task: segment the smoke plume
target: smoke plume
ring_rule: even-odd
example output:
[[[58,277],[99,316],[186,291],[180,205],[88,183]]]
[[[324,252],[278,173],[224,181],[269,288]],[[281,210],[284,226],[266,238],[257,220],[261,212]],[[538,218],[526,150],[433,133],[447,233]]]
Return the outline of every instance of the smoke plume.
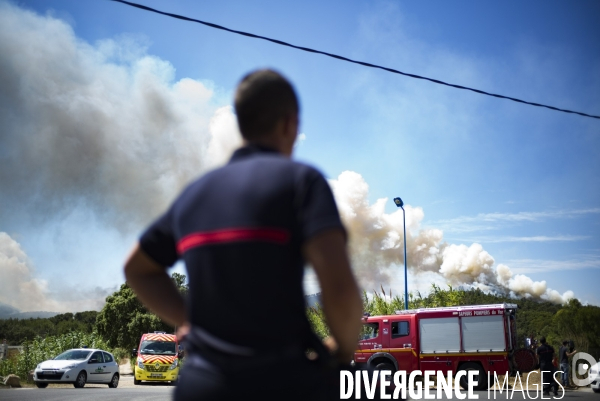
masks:
[[[474,286],[483,290],[548,300],[557,303],[561,303],[574,296],[570,290],[562,294],[548,288],[545,281],[534,282],[531,278],[520,274],[514,275],[508,266],[500,264],[495,267],[495,260],[480,244],[474,243],[469,246],[462,244],[448,244],[443,241],[443,232],[438,229],[422,229],[420,226],[424,216],[422,208],[405,205],[408,267],[412,274],[437,273],[449,284]],[[391,214],[385,213],[386,198],[378,199],[373,205],[368,202],[368,185],[360,174],[350,171],[345,171],[336,179],[330,181],[342,218],[349,232],[349,246],[355,271],[365,288],[377,288],[381,285],[387,286],[392,282],[391,277],[399,274],[398,266],[404,265],[404,252],[403,217],[401,208]]]
[[[159,214],[191,179],[223,163],[242,142],[231,107],[219,107],[209,86],[189,78],[175,80],[175,69],[168,62],[147,54],[144,44],[130,38],[103,40],[92,45],[77,38],[69,24],[49,16],[44,17],[0,1],[0,158],[0,222],[15,214],[26,215],[44,227],[44,220],[68,213],[74,206],[89,209],[108,226],[127,232],[138,230]],[[444,242],[442,230],[420,228],[424,215],[422,208],[406,205],[408,267],[418,277],[439,277],[451,284],[467,284],[481,288],[560,302],[573,295],[559,293],[523,275],[514,275],[506,265],[496,265],[493,257],[478,244],[450,245]],[[386,198],[368,203],[368,185],[359,174],[347,171],[331,182],[340,211],[350,234],[350,247],[356,272],[365,288],[389,284],[403,261],[402,210],[385,214]],[[0,232],[0,301],[24,309],[81,310],[82,300],[68,299],[61,303],[49,296],[47,282],[37,279],[33,265],[19,244],[6,233]],[[93,296],[86,308],[95,309],[97,298]]]
[[[89,44],[77,38],[69,24],[49,16],[42,16],[0,1],[0,146],[0,231],[10,220],[39,230],[50,229],[52,221],[62,221],[75,210],[90,210],[107,227],[114,227],[125,233],[137,231],[158,215],[191,179],[224,162],[241,142],[232,108],[217,105],[211,88],[199,81],[187,78],[176,81],[174,67],[165,61],[147,54],[143,42],[126,37]],[[0,300],[21,310],[75,311],[101,308],[109,289],[90,288],[80,291],[70,288],[54,294],[51,289],[58,287],[40,279],[32,262],[18,243],[6,233],[0,232]],[[79,274],[79,266],[65,267],[66,275]],[[83,225],[79,228],[84,236],[89,228]],[[37,260],[39,273],[46,267]]]
[[[110,292],[104,289],[97,288],[86,290],[84,294],[73,288],[63,288],[62,294],[52,296],[48,290],[48,283],[44,280],[37,279],[34,265],[18,242],[4,232],[0,232],[0,302],[12,306],[21,311],[37,311],[72,312],[88,310],[98,310],[103,306],[105,298]]]
[[[32,217],[41,218],[63,212],[76,204],[84,204],[120,228],[137,227],[155,217],[192,178],[224,161],[241,141],[231,107],[215,107],[212,91],[200,82],[192,79],[174,80],[175,70],[169,63],[149,55],[141,44],[129,38],[101,41],[93,46],[78,39],[68,24],[51,17],[44,17],[0,2],[0,103],[0,200],[3,206],[0,215],[22,207],[35,212]]]

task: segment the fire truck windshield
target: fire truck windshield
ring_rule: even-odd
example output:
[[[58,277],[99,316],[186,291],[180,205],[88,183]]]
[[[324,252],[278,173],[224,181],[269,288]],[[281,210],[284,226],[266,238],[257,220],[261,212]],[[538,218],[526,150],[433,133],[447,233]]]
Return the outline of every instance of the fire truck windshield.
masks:
[[[370,339],[375,338],[378,336],[379,327],[379,323],[364,323],[363,326],[360,336],[360,340],[366,340]]]
[[[140,348],[140,354],[161,355],[176,355],[176,343],[172,341],[166,341],[144,340]]]

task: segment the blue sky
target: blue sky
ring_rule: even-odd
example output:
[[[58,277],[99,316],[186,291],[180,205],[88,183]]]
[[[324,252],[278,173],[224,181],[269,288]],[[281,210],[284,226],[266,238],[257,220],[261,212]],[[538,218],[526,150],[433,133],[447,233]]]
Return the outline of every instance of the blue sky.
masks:
[[[382,286],[401,292],[403,279],[399,212],[390,200],[400,195],[408,206],[409,289],[426,291],[432,282],[498,288],[548,298],[550,289],[564,297],[568,290],[581,300],[600,306],[600,157],[600,121],[474,94],[275,45],[101,0],[84,2],[72,0],[0,1],[0,23],[1,76],[2,132],[0,138],[0,205],[0,263],[6,278],[0,301],[24,310],[98,308],[104,296],[123,282],[122,263],[141,230],[166,206],[184,182],[221,163],[237,142],[230,103],[236,84],[245,73],[260,67],[276,68],[292,80],[301,99],[301,140],[295,158],[316,165],[331,180],[343,214],[354,237],[355,268],[365,290]],[[166,2],[144,0],[145,5],[269,37],[461,85],[596,115],[600,114],[600,3],[595,1],[449,2],[370,1],[292,2],[270,1]],[[313,276],[307,275],[308,293],[316,290]]]

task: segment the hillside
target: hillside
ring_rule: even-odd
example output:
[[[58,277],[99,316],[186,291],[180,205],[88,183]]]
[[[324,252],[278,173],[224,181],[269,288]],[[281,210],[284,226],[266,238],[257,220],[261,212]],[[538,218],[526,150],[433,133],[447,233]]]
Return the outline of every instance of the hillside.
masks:
[[[84,312],[59,314],[49,317],[35,317],[21,318],[13,317],[6,319],[0,319],[0,339],[6,339],[8,345],[19,345],[26,340],[32,340],[37,336],[44,337],[65,334],[71,332],[78,332],[89,333],[93,332],[96,324],[97,311],[86,311]]]
[[[18,309],[10,305],[0,302],[0,319],[16,319],[39,318],[49,318],[58,315],[58,312],[39,311],[22,312]]]
[[[517,336],[520,346],[524,346],[526,337],[538,338],[545,335],[549,342],[558,347],[564,339],[574,340],[577,350],[592,354],[596,359],[600,357],[600,307],[583,305],[575,298],[563,305],[531,299],[518,298],[486,293],[477,289],[442,289],[434,285],[430,293],[424,297],[419,293],[409,295],[409,308],[413,308],[504,303],[514,303],[518,305],[517,320]],[[97,317],[100,312],[92,311],[61,314],[46,318],[18,318],[14,308],[0,305],[0,310],[10,318],[0,320],[0,339],[6,338],[9,345],[19,345],[26,339],[32,339],[36,336],[58,335],[74,331],[78,331],[90,333],[97,329]],[[372,315],[383,314],[392,314],[397,310],[404,309],[404,301],[401,297],[388,295],[382,288],[380,293],[375,291],[372,296],[364,295],[364,310]],[[322,312],[318,303],[319,293],[307,297],[307,314],[315,331],[321,338],[329,334]]]
[[[445,290],[433,285],[430,293],[426,297],[419,293],[415,294],[409,294],[409,309],[428,307],[434,307],[507,303],[517,304],[517,336],[520,347],[525,347],[525,337],[531,337],[537,340],[542,336],[546,337],[550,343],[558,348],[563,339],[573,340],[578,350],[592,354],[596,359],[600,358],[600,307],[583,305],[574,298],[564,305],[558,305],[550,302],[537,300],[529,298],[515,298],[508,296],[486,293],[478,289],[454,289],[450,287]],[[382,288],[380,292],[374,291],[372,297],[364,293],[364,310],[372,315],[394,314],[396,310],[404,309],[404,297],[392,296]],[[324,321],[322,310],[318,306],[308,309],[308,316],[315,331],[321,338],[329,335],[329,331]]]

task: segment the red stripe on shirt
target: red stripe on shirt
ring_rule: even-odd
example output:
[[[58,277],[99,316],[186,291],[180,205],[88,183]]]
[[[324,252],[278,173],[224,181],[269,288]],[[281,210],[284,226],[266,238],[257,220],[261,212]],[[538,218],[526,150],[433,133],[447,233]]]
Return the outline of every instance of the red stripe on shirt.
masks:
[[[199,232],[190,234],[184,237],[178,242],[177,249],[180,255],[188,250],[199,246],[216,244],[220,244],[236,242],[254,241],[269,242],[279,244],[284,244],[288,242],[290,238],[290,234],[288,230],[276,228],[231,228],[205,232]]]

